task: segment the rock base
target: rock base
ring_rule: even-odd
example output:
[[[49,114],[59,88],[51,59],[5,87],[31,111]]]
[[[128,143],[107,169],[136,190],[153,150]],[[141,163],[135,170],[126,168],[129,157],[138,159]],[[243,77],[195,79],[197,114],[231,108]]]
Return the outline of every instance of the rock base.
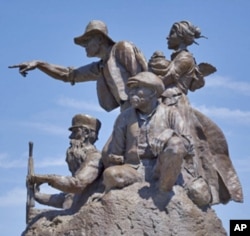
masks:
[[[101,199],[99,201],[87,203],[81,207],[76,213],[72,213],[65,211],[50,211],[43,213],[30,223],[22,235],[27,236],[35,235],[40,236],[97,236],[107,235],[112,236],[124,235],[131,236],[150,236],[154,235],[161,236],[171,236],[175,235],[182,236],[214,236],[227,235],[225,230],[222,225],[221,221],[217,216],[213,209],[209,207],[205,209],[200,209],[190,200],[181,186],[174,186],[173,191],[168,193],[161,193],[155,188],[144,182],[134,184],[123,189],[112,190]]]

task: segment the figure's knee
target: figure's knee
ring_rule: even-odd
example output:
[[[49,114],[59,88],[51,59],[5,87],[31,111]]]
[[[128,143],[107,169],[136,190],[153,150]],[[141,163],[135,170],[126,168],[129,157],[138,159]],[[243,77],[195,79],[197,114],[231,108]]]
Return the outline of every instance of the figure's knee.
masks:
[[[167,144],[167,146],[163,152],[167,154],[165,155],[172,156],[182,156],[186,155],[187,151],[187,150],[184,143],[183,139],[177,136],[172,136],[174,137],[170,138]]]
[[[121,182],[122,178],[122,173],[118,171],[120,170],[119,166],[111,166],[104,170],[103,175],[103,182],[105,186],[105,187],[113,185],[118,185],[115,183]]]
[[[105,190],[108,191],[113,188],[122,188],[129,185],[139,181],[141,181],[141,179],[139,173],[133,168],[129,166],[125,165],[116,165],[118,166],[113,166],[106,168],[103,174],[103,183],[105,186]]]

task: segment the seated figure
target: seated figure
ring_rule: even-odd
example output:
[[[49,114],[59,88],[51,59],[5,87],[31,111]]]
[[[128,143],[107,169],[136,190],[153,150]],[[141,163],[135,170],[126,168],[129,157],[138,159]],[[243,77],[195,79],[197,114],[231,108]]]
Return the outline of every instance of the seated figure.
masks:
[[[152,174],[159,183],[159,188],[160,192],[166,192],[171,191],[173,186],[176,182],[181,171],[183,160],[187,155],[192,155],[192,146],[186,129],[181,116],[176,107],[169,107],[159,101],[160,96],[164,90],[164,85],[161,79],[151,72],[142,72],[130,78],[127,84],[128,88],[129,100],[132,106],[119,115],[115,123],[111,139],[103,152],[103,161],[106,168],[103,174],[103,179],[106,192],[113,188],[121,188],[139,181],[145,180],[147,177],[142,174],[140,170],[143,165],[145,169],[149,165],[153,166]]]
[[[36,185],[35,200],[41,204],[42,204],[58,208],[68,209],[72,207],[73,202],[77,195],[84,194],[84,191],[101,175],[103,168],[101,160],[101,154],[94,145],[95,142],[98,138],[98,133],[102,123],[97,119],[85,114],[76,114],[72,120],[72,126],[68,129],[71,131],[70,140],[70,146],[67,150],[66,155],[66,160],[69,169],[72,175],[70,176],[64,176],[52,174],[44,175],[35,174],[28,180],[32,183]],[[37,187],[42,183],[47,183],[54,188],[63,191],[58,194],[47,194],[39,192]]]

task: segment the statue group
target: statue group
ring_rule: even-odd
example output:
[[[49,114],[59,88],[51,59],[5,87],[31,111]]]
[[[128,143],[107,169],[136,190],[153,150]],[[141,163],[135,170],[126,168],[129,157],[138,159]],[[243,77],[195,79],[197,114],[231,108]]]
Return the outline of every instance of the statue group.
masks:
[[[205,85],[205,77],[215,72],[216,68],[208,63],[196,63],[195,59],[187,48],[202,37],[200,29],[187,21],[181,21],[173,24],[167,37],[168,49],[173,51],[171,58],[167,59],[162,51],[155,51],[151,58],[147,61],[142,52],[133,43],[126,41],[114,42],[108,34],[107,27],[103,21],[93,20],[88,23],[84,32],[81,36],[74,38],[76,44],[85,48],[87,57],[96,57],[101,60],[78,68],[67,67],[51,64],[38,60],[11,66],[9,68],[19,68],[19,72],[25,77],[30,70],[38,69],[55,79],[74,84],[79,82],[96,81],[98,99],[101,107],[107,111],[119,108],[120,112],[114,124],[112,133],[101,151],[97,150],[95,145],[102,122],[96,118],[81,112],[72,118],[70,141],[70,146],[66,152],[66,160],[71,176],[62,176],[53,174],[41,175],[33,173],[27,177],[27,186],[32,186],[35,201],[45,205],[63,209],[59,211],[39,210],[33,207],[28,213],[27,222],[28,228],[49,212],[51,221],[58,215],[70,215],[75,214],[84,206],[102,202],[112,191],[121,191],[132,186],[147,186],[153,191],[154,205],[165,208],[165,214],[169,214],[166,207],[173,197],[180,191],[199,209],[205,212],[215,204],[225,204],[232,200],[238,202],[243,202],[242,188],[230,158],[226,139],[220,128],[209,118],[191,106],[188,99],[188,92],[200,89]],[[62,192],[58,194],[46,194],[40,192],[39,185],[46,183]],[[147,191],[142,191],[142,198],[148,195]],[[85,235],[97,235],[93,232]],[[149,235],[137,233],[133,235]]]

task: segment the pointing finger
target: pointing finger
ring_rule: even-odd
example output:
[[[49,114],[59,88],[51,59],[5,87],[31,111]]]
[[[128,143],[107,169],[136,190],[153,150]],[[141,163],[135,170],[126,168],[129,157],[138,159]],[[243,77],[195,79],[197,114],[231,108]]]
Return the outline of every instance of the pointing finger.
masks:
[[[19,65],[11,65],[13,66],[8,66],[8,68],[19,68],[21,66]]]

